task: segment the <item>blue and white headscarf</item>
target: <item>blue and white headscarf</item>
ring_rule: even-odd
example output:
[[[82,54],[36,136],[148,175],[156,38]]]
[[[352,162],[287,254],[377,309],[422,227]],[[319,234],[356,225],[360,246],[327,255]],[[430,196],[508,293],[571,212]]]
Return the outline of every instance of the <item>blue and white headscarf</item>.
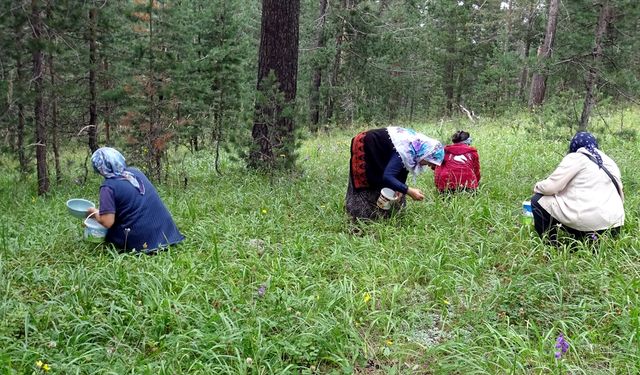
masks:
[[[602,168],[603,166],[603,161],[600,155],[597,151],[598,145],[596,138],[592,134],[588,132],[578,132],[571,140],[569,148],[569,152],[575,152],[579,149],[584,147],[588,152],[594,156],[599,167]]]
[[[411,129],[391,126],[387,128],[388,133],[395,148],[402,160],[404,167],[415,176],[423,172],[429,167],[420,164],[421,160],[425,160],[436,165],[441,165],[444,158],[444,149],[442,144],[438,141],[428,137]]]
[[[92,156],[91,159],[94,169],[97,172],[107,179],[114,178],[127,180],[132,185],[139,191],[141,195],[144,195],[145,191],[144,185],[140,183],[136,177],[130,172],[125,170],[126,168],[125,158],[120,152],[113,148],[107,147],[102,147],[95,151]]]

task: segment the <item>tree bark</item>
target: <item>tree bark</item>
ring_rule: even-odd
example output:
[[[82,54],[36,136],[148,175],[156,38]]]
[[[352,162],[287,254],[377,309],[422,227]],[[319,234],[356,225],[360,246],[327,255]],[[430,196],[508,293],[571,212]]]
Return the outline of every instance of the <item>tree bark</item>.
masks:
[[[25,111],[23,102],[24,98],[22,94],[24,78],[23,67],[21,53],[20,43],[16,55],[17,84],[16,86],[20,92],[20,97],[17,98],[18,102],[17,106],[18,112],[16,136],[16,146],[21,173],[26,173],[29,167],[27,158],[25,152],[24,138],[25,134]]]
[[[610,22],[612,13],[612,6],[608,3],[604,3],[600,9],[598,21],[595,32],[594,43],[594,48],[592,52],[593,62],[586,75],[585,81],[586,91],[585,99],[581,116],[579,127],[579,131],[586,131],[589,121],[591,111],[595,103],[594,87],[598,78],[597,69],[602,57],[603,47],[603,40],[606,34],[607,28]]]
[[[524,46],[524,51],[523,51],[525,63],[522,69],[519,80],[518,89],[518,96],[522,102],[526,102],[526,91],[529,75],[528,65],[528,61],[530,54],[531,45],[532,41],[532,31],[533,27],[534,17],[536,17],[536,11],[533,3],[531,3],[529,9],[527,20],[527,26],[526,31],[523,42]]]
[[[559,0],[549,0],[549,9],[546,30],[543,44],[538,51],[538,64],[542,65],[551,57],[556,31]],[[546,90],[546,83],[547,77],[546,72],[536,72],[533,76],[531,84],[531,90],[529,102],[529,107],[535,107],[541,105],[544,99]]]
[[[54,57],[50,52],[48,55],[48,62],[51,87],[50,99],[51,111],[51,134],[52,148],[54,156],[54,161],[56,176],[56,184],[60,184],[62,177],[58,139],[58,114],[57,99],[55,90],[56,84],[55,78]]]
[[[51,87],[50,93],[51,119],[51,136],[52,148],[54,156],[54,163],[56,175],[56,184],[61,184],[62,176],[60,161],[58,138],[58,112],[56,90],[55,69],[53,52],[48,52],[48,65]],[[46,15],[47,19],[51,19],[52,15],[51,6],[52,8],[52,0],[48,0],[47,3],[47,10]],[[53,43],[53,37],[50,36],[49,42]]]
[[[105,134],[105,144],[110,145],[110,121],[112,108],[110,103],[106,99],[103,103],[104,130]],[[103,55],[102,59],[103,73],[103,88],[107,90],[111,89],[112,85],[109,76],[109,63],[107,57]]]
[[[16,19],[15,30],[15,53],[16,75],[15,92],[18,93],[17,98],[17,118],[16,141],[15,145],[17,153],[21,173],[26,173],[29,167],[27,158],[25,152],[24,140],[25,132],[25,116],[24,101],[25,99],[23,94],[24,90],[24,68],[22,59],[23,45],[23,23],[18,21],[18,15],[12,11],[12,16]],[[18,8],[17,4],[14,9]]]
[[[318,61],[316,61],[310,91],[310,119],[312,131],[317,131],[320,120],[320,90],[322,78],[322,67]],[[315,43],[316,55],[325,47],[325,41],[324,32],[326,21],[326,13],[328,0],[320,0],[320,8],[318,22],[318,27],[316,35],[316,45]]]
[[[268,101],[262,100],[256,101],[254,123],[252,131],[252,135],[255,145],[250,154],[249,166],[264,168],[271,168],[275,165],[274,153],[276,149],[288,149],[292,151],[295,143],[293,110],[283,115],[285,107],[293,108],[296,95],[297,72],[299,33],[299,20],[300,0],[283,1],[277,0],[262,0],[261,36],[259,52],[257,90],[268,95],[273,88],[264,87],[263,82],[272,71],[278,86],[274,89],[283,95],[283,104],[270,97]],[[293,154],[284,154],[286,159],[292,160]]]
[[[34,45],[32,55],[33,72],[34,102],[35,140],[37,169],[38,189],[38,194],[43,195],[49,191],[49,179],[47,165],[47,157],[46,142],[47,136],[46,132],[44,108],[43,97],[43,52],[42,47],[43,41],[42,32],[43,28],[41,10],[39,0],[31,0],[31,23]]]
[[[339,33],[336,37],[336,49],[330,81],[331,92],[329,94],[327,99],[326,114],[326,120],[331,120],[333,117],[334,108],[336,99],[336,94],[335,89],[338,83],[339,72],[342,62],[342,45],[346,37],[347,20],[344,17]],[[347,11],[347,0],[342,0],[342,9]]]
[[[97,104],[96,81],[97,58],[96,37],[97,9],[94,3],[89,11],[89,97],[89,118],[88,139],[88,143],[90,150],[92,153],[98,149],[97,134]]]

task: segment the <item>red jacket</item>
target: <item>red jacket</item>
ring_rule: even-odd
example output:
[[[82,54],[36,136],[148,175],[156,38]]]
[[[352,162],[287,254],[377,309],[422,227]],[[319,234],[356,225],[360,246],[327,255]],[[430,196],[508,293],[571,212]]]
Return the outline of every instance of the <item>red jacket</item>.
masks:
[[[463,143],[457,143],[445,146],[445,155],[444,160],[441,165],[436,167],[435,172],[435,180],[436,186],[439,191],[462,188],[473,189],[477,189],[480,179],[480,167],[478,151],[475,148]]]

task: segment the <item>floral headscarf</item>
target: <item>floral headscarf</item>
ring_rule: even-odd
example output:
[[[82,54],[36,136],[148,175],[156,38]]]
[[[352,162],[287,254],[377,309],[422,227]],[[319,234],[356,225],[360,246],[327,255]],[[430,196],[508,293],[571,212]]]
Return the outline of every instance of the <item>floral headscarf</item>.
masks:
[[[130,172],[125,170],[126,165],[124,156],[118,151],[113,148],[107,147],[102,147],[94,152],[91,158],[94,170],[104,177],[108,179],[112,178],[125,179],[139,191],[141,195],[144,195],[145,191],[144,185],[140,183],[136,177]]]
[[[396,127],[388,127],[387,129],[394,147],[400,156],[402,160],[404,167],[415,176],[423,172],[427,168],[419,163],[423,160],[425,160],[436,165],[441,165],[444,158],[444,149],[442,145],[439,141],[428,137],[411,129]]]
[[[597,151],[598,145],[596,138],[592,134],[588,132],[578,132],[571,140],[569,148],[569,152],[576,152],[580,148],[586,148],[590,154],[594,156],[599,167],[602,168],[603,166],[603,161],[600,155]]]

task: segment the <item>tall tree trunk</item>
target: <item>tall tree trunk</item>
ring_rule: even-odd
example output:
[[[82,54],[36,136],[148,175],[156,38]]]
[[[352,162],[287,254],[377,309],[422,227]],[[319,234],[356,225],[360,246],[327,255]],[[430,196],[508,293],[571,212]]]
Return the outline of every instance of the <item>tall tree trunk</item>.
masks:
[[[48,68],[50,77],[51,89],[49,95],[50,95],[51,115],[51,136],[52,148],[54,156],[54,161],[56,176],[56,184],[61,184],[62,176],[60,161],[58,138],[58,114],[55,72],[54,57],[52,52],[48,52]],[[47,8],[46,15],[47,19],[52,19],[52,1],[50,0],[47,3]],[[50,37],[50,42],[53,43],[52,37]]]
[[[105,100],[103,106],[104,127],[105,137],[105,144],[110,145],[110,130],[111,106],[109,102]],[[111,82],[109,78],[109,63],[107,57],[103,55],[102,59],[103,73],[104,74],[103,87],[104,89],[108,90],[112,88]]]
[[[346,17],[343,20],[339,33],[336,37],[336,50],[331,74],[330,83],[331,91],[328,95],[326,109],[326,120],[331,120],[333,117],[335,103],[337,99],[336,91],[335,89],[338,83],[339,72],[342,62],[342,45],[346,37],[346,32],[347,22]],[[346,11],[348,6],[347,4],[347,0],[342,0],[342,9]]]
[[[300,0],[283,1],[277,0],[262,0],[261,36],[259,52],[257,89],[268,95],[273,88],[264,87],[263,82],[273,71],[277,84],[277,90],[283,94],[284,103],[260,100],[256,102],[255,115],[252,135],[255,145],[250,155],[249,165],[254,167],[269,168],[275,166],[274,151],[290,150],[283,154],[288,162],[288,167],[293,161],[293,149],[295,145],[293,110],[287,111],[288,115],[283,115],[284,107],[293,107],[296,96],[296,91],[299,33],[299,22]]]
[[[544,69],[542,65],[551,57],[556,31],[559,0],[549,0],[549,6],[546,30],[543,44],[538,51],[538,59],[539,69]],[[546,83],[547,77],[546,72],[536,72],[533,76],[531,84],[531,90],[529,102],[529,106],[533,107],[541,105],[544,99],[546,90]]]
[[[454,62],[452,58],[448,58],[445,64],[444,81],[444,90],[446,101],[446,116],[452,116],[454,97]]]
[[[18,112],[16,136],[16,146],[21,173],[26,173],[29,167],[27,158],[25,152],[24,138],[25,134],[25,111],[23,102],[24,98],[22,91],[24,88],[24,77],[21,53],[21,47],[16,52],[17,87],[20,92],[19,93],[17,108]]]
[[[55,78],[54,59],[52,54],[49,54],[48,59],[51,86],[52,88],[50,100],[51,100],[51,128],[52,146],[54,157],[54,161],[56,176],[56,183],[59,184],[62,179],[58,139],[58,114],[57,99],[55,91],[56,83]]]
[[[445,112],[447,116],[451,116],[453,112],[455,88],[455,65],[456,47],[455,45],[457,37],[457,32],[455,22],[450,22],[448,30],[450,39],[446,47],[446,55],[443,78],[444,78],[443,86],[446,102]]]
[[[49,191],[49,179],[47,167],[46,132],[44,107],[43,98],[43,74],[44,76],[43,66],[42,35],[43,27],[41,11],[39,0],[31,0],[31,25],[34,43],[32,55],[33,73],[34,101],[35,140],[38,184],[38,194],[43,195]]]
[[[92,153],[98,149],[97,134],[97,104],[96,81],[97,57],[96,39],[97,17],[97,9],[94,3],[89,11],[89,92],[89,117],[88,140],[89,147]]]
[[[320,90],[322,78],[322,65],[316,60],[310,91],[310,119],[312,131],[317,131],[320,120]],[[328,0],[320,0],[320,8],[318,22],[318,27],[316,35],[316,43],[315,45],[316,51],[317,56],[325,46],[325,41],[324,32],[326,21],[326,13]]]
[[[585,99],[581,116],[579,127],[579,131],[586,131],[589,121],[591,111],[595,103],[594,87],[598,78],[597,69],[598,65],[601,61],[603,48],[602,45],[612,14],[612,6],[607,2],[601,6],[599,14],[598,22],[596,27],[594,41],[594,48],[592,52],[593,62],[586,75],[585,81],[586,91]]]
[[[533,3],[531,3],[529,9],[527,20],[527,26],[526,31],[523,42],[524,47],[524,51],[523,51],[525,63],[522,69],[520,76],[518,87],[518,96],[522,102],[526,101],[525,95],[529,76],[528,63],[529,58],[532,39],[533,19],[536,15],[535,8]]]
[[[20,169],[21,173],[26,173],[29,167],[27,158],[25,152],[24,140],[25,134],[25,125],[24,92],[25,88],[24,83],[24,70],[22,58],[23,48],[23,23],[17,21],[18,16],[12,12],[12,16],[16,19],[15,32],[15,50],[16,78],[15,88],[14,89],[17,94],[17,118],[16,141],[15,145],[17,152]],[[18,9],[17,4],[14,9]]]

